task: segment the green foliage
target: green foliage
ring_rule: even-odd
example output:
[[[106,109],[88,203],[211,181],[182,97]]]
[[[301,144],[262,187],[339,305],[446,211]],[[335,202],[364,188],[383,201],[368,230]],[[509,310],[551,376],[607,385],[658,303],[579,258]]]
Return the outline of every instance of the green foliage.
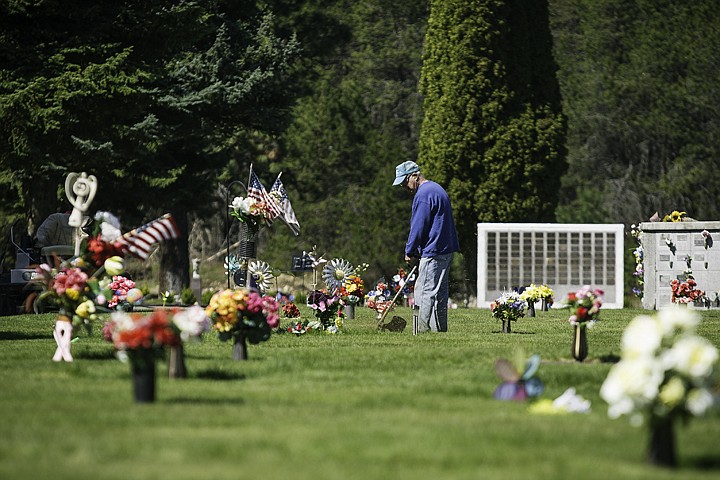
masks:
[[[291,254],[299,254],[315,245],[327,258],[342,257],[354,264],[366,262],[371,266],[364,276],[367,283],[396,271],[404,262],[403,249],[409,227],[410,197],[391,185],[395,165],[416,155],[417,130],[421,103],[416,91],[427,9],[413,1],[390,2],[374,0],[367,2],[322,2],[322,8],[304,12],[304,17],[292,19],[300,28],[297,38],[314,46],[316,30],[303,31],[306,20],[318,15],[335,27],[328,32],[339,40],[325,47],[320,63],[310,66],[305,76],[314,80],[311,84],[303,83],[308,92],[296,102],[289,128],[281,139],[281,157],[267,166],[274,173],[283,169],[283,179],[301,225],[301,236],[293,239],[283,226],[275,227],[266,235],[273,240],[261,241],[263,258],[282,269],[289,264]]]
[[[629,224],[648,219],[654,212],[687,211],[692,218],[710,220],[718,219],[720,191],[717,164],[720,153],[716,139],[720,133],[720,87],[716,80],[720,72],[720,53],[715,46],[720,40],[720,14],[713,0],[686,2],[645,0],[628,3],[614,0],[553,0],[550,5],[555,44],[555,55],[560,65],[559,77],[569,126],[568,143],[570,168],[563,182],[561,220],[578,222],[603,220]],[[587,188],[593,195],[582,195]]]
[[[192,289],[190,288],[184,288],[181,292],[180,298],[183,305],[192,305],[197,301],[194,293]]]
[[[276,335],[266,342],[248,347],[249,361],[232,361],[232,346],[207,333],[203,341],[185,343],[186,379],[167,379],[167,362],[157,362],[157,402],[150,405],[133,404],[130,367],[114,358],[111,345],[99,335],[83,336],[72,345],[73,364],[56,364],[50,360],[56,346],[52,337],[53,315],[7,317],[0,324],[0,407],[5,413],[0,441],[2,478],[65,479],[108,479],[135,478],[218,479],[257,478],[330,479],[386,479],[411,480],[462,478],[504,479],[545,477],[560,480],[626,478],[637,480],[709,480],[718,477],[714,465],[720,433],[719,413],[676,426],[679,468],[666,472],[644,464],[647,429],[633,427],[624,419],[610,420],[598,390],[620,350],[621,334],[628,321],[643,310],[602,311],[602,319],[588,334],[590,355],[582,365],[570,359],[571,330],[565,312],[553,310],[515,323],[516,334],[502,334],[487,309],[450,310],[450,331],[445,334],[378,333],[373,310],[358,307],[355,321],[346,321],[343,335]],[[496,402],[491,395],[500,382],[492,367],[498,358],[512,359],[518,348],[543,359],[537,374],[547,387],[541,399],[554,399],[571,386],[593,403],[588,415],[535,415],[528,412],[528,402]],[[717,311],[702,311],[701,334],[720,347],[720,317]],[[409,320],[410,309],[397,308],[395,313]],[[298,305],[303,315],[309,315],[308,307]],[[411,445],[434,445],[420,451]],[[572,441],[582,441],[582,448],[573,448]]]
[[[421,90],[425,97],[418,163],[430,178],[445,186],[451,198],[462,250],[470,266],[475,264],[477,246],[475,239],[477,222],[553,221],[561,173],[564,169],[565,121],[560,109],[560,99],[551,52],[551,38],[547,22],[547,2],[438,0],[432,2],[422,71]]]

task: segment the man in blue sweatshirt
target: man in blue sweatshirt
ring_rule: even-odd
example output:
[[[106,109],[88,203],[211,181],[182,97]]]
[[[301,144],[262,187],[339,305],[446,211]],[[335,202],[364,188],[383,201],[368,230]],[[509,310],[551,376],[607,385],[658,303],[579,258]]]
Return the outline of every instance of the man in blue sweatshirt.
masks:
[[[414,194],[409,236],[405,249],[405,259],[409,264],[419,257],[419,270],[414,292],[415,304],[419,309],[417,333],[429,331],[444,332],[448,329],[447,321],[449,270],[453,253],[459,250],[459,242],[455,228],[449,196],[440,185],[423,177],[418,165],[412,161],[406,161],[396,167],[396,177],[393,185],[402,185]]]

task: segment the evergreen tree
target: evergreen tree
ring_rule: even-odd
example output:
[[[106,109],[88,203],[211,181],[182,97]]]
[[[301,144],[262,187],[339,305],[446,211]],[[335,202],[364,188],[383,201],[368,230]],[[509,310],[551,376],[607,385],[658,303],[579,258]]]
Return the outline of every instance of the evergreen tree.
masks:
[[[565,167],[565,124],[560,105],[560,98],[548,21],[547,1],[495,0],[432,0],[420,90],[425,96],[418,162],[427,177],[445,186],[451,198],[468,277],[474,285],[476,258],[476,223],[481,222],[540,222],[553,221],[561,175]]]
[[[333,26],[319,33],[336,41],[320,43],[310,41],[311,50],[303,53],[319,62],[307,64],[300,87],[304,94],[293,110],[292,123],[280,140],[280,156],[266,167],[275,174],[282,168],[283,179],[302,227],[301,236],[293,239],[282,225],[267,233],[273,240],[262,243],[262,256],[273,264],[284,266],[290,264],[289,252],[298,253],[317,245],[319,253],[325,253],[327,258],[342,257],[355,264],[367,262],[371,267],[364,277],[369,283],[392,274],[403,264],[403,247],[406,240],[411,199],[392,185],[395,165],[416,155],[420,105],[417,89],[425,22],[427,17],[426,8],[414,1],[373,0],[362,2],[340,1],[322,3],[322,13],[308,9],[303,16],[285,20],[294,22],[299,40],[305,45],[307,36],[316,36],[316,30],[304,30],[307,20],[321,15],[323,24]]]
[[[557,213],[561,220],[571,222],[622,222],[628,224],[646,220],[657,210],[661,215],[674,210],[686,211],[696,219],[715,220],[720,213],[720,173],[717,168],[720,153],[716,139],[720,136],[720,86],[717,81],[720,71],[720,53],[716,47],[720,39],[720,14],[715,1],[675,2],[668,0],[640,0],[629,2],[610,0],[552,0],[551,5],[557,58],[560,64],[560,78],[568,124],[569,170],[563,181],[562,204]]]
[[[44,192],[54,193],[68,171],[88,171],[96,174],[102,187],[93,207],[112,210],[122,215],[125,226],[133,226],[167,211],[173,212],[183,232],[182,238],[161,251],[161,288],[178,292],[189,283],[187,240],[187,211],[199,211],[214,194],[219,171],[251,131],[280,131],[289,97],[289,71],[298,46],[294,40],[280,39],[274,32],[272,15],[256,10],[255,3],[214,0],[180,3],[172,1],[72,2],[68,5],[45,0],[4,4],[2,31],[5,48],[0,55],[0,171],[26,201],[29,215],[39,215],[30,208]]]

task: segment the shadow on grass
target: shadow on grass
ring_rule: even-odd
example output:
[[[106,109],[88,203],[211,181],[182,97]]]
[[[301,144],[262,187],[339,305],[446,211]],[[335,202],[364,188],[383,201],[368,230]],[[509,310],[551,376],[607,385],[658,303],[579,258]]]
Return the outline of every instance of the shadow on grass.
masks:
[[[599,357],[598,360],[602,363],[617,363],[621,360],[620,356],[613,354],[607,354],[609,355],[604,355]]]
[[[521,335],[533,335],[537,334],[534,332],[516,331],[512,331],[509,333],[502,332],[501,330],[499,331],[493,331],[490,333],[496,333],[500,334],[503,333],[509,335],[516,335],[514,334]]]
[[[688,460],[687,465],[692,468],[696,470],[708,471],[711,470],[720,470],[720,456],[700,456]]]
[[[72,355],[76,358],[86,360],[117,360],[114,350],[104,350],[100,351],[92,350],[83,350],[79,348],[75,348]]]
[[[53,335],[49,334],[48,335],[42,334],[29,334],[14,332],[0,332],[0,341],[7,340],[24,340],[47,339],[51,339]]]
[[[213,369],[206,370],[202,370],[197,372],[194,376],[200,379],[223,380],[244,380],[246,377],[246,375],[241,373],[231,372]]]
[[[191,404],[214,405],[230,404],[235,405],[240,405],[245,403],[245,400],[241,398],[227,398],[223,399],[219,398],[195,397],[177,397],[163,400],[162,403],[173,404]]]

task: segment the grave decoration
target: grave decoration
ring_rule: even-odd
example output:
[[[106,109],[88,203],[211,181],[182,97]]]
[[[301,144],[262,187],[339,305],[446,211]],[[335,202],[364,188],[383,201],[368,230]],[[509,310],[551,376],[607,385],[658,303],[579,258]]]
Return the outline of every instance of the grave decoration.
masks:
[[[531,284],[520,293],[520,298],[527,303],[527,317],[535,317],[535,303],[542,301],[541,311],[547,311],[549,306],[552,302],[553,294],[553,290],[546,285],[539,285]]]
[[[673,305],[663,308],[654,316],[641,315],[634,318],[628,325],[623,333],[621,342],[622,348],[620,361],[612,366],[600,390],[600,395],[608,404],[608,416],[615,419],[626,414],[632,424],[638,426],[646,424],[649,430],[647,461],[655,465],[673,467],[677,464],[674,437],[674,427],[677,421],[703,415],[717,403],[713,392],[717,390],[716,378],[719,354],[717,348],[695,332],[701,318],[691,310]]]
[[[416,278],[416,274],[408,275],[408,272],[403,268],[399,268],[397,273],[392,277],[391,289],[396,293],[402,291],[401,295],[404,300],[404,304],[407,306],[413,306],[409,305],[413,298],[414,288]]]
[[[37,267],[35,282],[44,289],[38,298],[38,306],[49,304],[59,309],[54,332],[57,347],[53,361],[74,361],[70,349],[73,329],[83,325],[91,335],[91,327],[98,313],[119,310],[132,310],[132,305],[142,300],[143,295],[132,280],[122,275],[125,270],[125,255],[130,254],[145,260],[154,245],[177,237],[179,233],[171,215],[166,215],[126,234],[121,233],[119,219],[109,212],[97,211],[90,226],[88,216],[84,221],[85,229],[91,231],[79,243],[80,254],[64,260],[57,259],[54,268],[45,263]]]
[[[279,305],[273,297],[267,295],[263,296],[257,292],[246,289],[237,288],[220,291],[213,295],[206,309],[206,313],[210,319],[214,329],[218,333],[218,337],[221,341],[234,340],[233,360],[248,360],[247,343],[255,344],[266,341],[270,338],[272,330],[279,326]]]
[[[156,397],[156,359],[163,356],[165,347],[177,347],[192,338],[197,338],[209,328],[209,321],[202,308],[195,306],[185,310],[173,310],[161,309],[155,310],[152,314],[144,316],[120,311],[113,313],[103,329],[104,338],[114,345],[119,359],[130,364],[133,380],[134,400],[139,403],[154,402]]]
[[[599,318],[599,314],[603,299],[602,298],[604,292],[600,289],[585,285],[575,292],[571,292],[568,296],[568,303],[570,307],[571,315],[568,320],[574,329],[574,335],[572,349],[572,355],[575,360],[581,362],[586,358],[588,353],[587,336],[587,328],[592,327]]]
[[[545,399],[541,399],[529,406],[528,411],[533,414],[556,415],[560,414],[577,413],[589,414],[591,409],[591,402],[575,392],[575,387],[569,387],[566,391],[554,400]]]
[[[511,322],[515,321],[525,316],[525,303],[517,292],[513,291],[505,292],[491,304],[490,307],[492,317],[502,321],[502,333],[511,333]]]
[[[526,361],[522,351],[518,350],[513,361],[502,358],[496,361],[494,367],[497,374],[504,382],[496,388],[493,395],[496,400],[514,400],[519,401],[537,397],[543,392],[544,386],[541,380],[535,376],[540,366],[540,357],[537,355],[533,355]]]

